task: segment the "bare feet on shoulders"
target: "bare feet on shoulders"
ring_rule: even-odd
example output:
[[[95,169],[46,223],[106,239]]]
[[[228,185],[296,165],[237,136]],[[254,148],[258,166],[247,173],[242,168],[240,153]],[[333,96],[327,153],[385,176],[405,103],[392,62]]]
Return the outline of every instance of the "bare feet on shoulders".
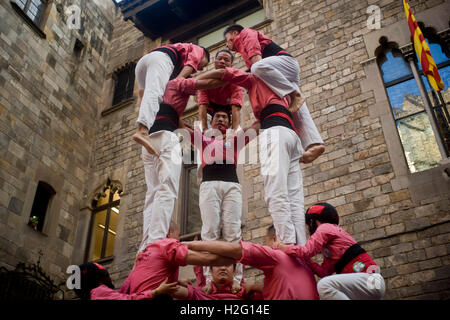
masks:
[[[291,101],[289,107],[289,111],[292,113],[296,113],[305,102],[305,98],[298,92],[295,91],[290,94]]]
[[[316,159],[325,151],[325,147],[322,145],[314,145],[307,150],[300,159],[300,162],[303,163],[310,163],[314,161]]]
[[[148,134],[148,130],[145,126],[141,125],[140,124],[136,132],[133,136],[133,140],[145,147],[147,151],[151,154],[159,157],[159,153],[152,147],[151,143],[151,139],[150,139]]]

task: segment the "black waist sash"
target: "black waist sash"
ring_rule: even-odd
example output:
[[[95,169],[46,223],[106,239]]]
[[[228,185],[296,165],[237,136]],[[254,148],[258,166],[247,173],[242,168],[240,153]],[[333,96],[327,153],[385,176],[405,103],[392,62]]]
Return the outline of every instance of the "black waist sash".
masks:
[[[261,129],[267,129],[271,127],[278,126],[283,126],[295,131],[296,131],[292,118],[292,115],[287,108],[281,105],[275,104],[270,104],[264,108],[261,112],[260,119],[261,125]]]
[[[180,55],[178,51],[175,47],[171,46],[166,46],[168,47],[159,47],[151,51],[159,51],[165,53],[169,56],[173,63],[174,67],[174,69],[170,77],[170,81],[171,80],[177,77],[181,70],[183,66],[182,67],[182,62],[180,58]]]
[[[275,43],[273,42],[272,42],[266,46],[262,51],[262,57],[263,59],[271,56],[282,55],[289,56],[293,57],[282,48]]]
[[[334,266],[335,271],[337,274],[341,273],[344,267],[352,260],[361,254],[366,252],[360,245],[356,243],[348,248],[343,255]]]
[[[215,163],[207,165],[203,169],[203,177],[202,182],[211,181],[222,181],[239,183],[236,171],[236,164],[218,164]]]
[[[164,130],[173,132],[178,128],[179,122],[179,118],[178,114],[175,109],[171,106],[167,104],[160,104],[160,107],[153,125],[150,129],[149,134],[159,131]]]

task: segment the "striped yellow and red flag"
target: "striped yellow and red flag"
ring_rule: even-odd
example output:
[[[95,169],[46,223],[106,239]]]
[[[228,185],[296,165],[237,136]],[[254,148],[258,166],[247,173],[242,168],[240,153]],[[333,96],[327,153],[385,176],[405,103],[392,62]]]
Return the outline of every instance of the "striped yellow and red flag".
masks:
[[[435,91],[440,91],[444,89],[444,85],[442,80],[438,72],[438,69],[431,55],[429,47],[422,33],[407,1],[403,0],[404,9],[411,34],[413,38],[414,46],[416,52],[418,56],[424,73],[427,77],[430,84]]]

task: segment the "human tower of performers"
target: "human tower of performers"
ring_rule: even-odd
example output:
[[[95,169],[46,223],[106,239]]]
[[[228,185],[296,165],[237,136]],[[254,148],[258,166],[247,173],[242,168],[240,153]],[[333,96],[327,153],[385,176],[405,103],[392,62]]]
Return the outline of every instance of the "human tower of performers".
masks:
[[[179,43],[158,47],[140,59],[135,70],[139,91],[139,113],[134,140],[141,145],[147,188],[143,216],[143,236],[133,269],[119,290],[115,290],[107,270],[96,262],[81,265],[81,289],[74,290],[82,299],[103,300],[135,300],[171,297],[178,299],[209,300],[314,300],[381,299],[385,291],[385,283],[378,266],[358,243],[339,226],[338,211],[329,203],[318,203],[305,210],[300,163],[310,163],[324,152],[323,141],[311,117],[299,88],[299,65],[295,58],[260,32],[233,24],[224,31],[227,49],[220,50],[215,57],[215,69],[194,78],[190,75],[202,70],[210,61],[208,49],[193,44]],[[242,190],[236,171],[239,152],[252,138],[249,131],[258,134],[259,158],[264,185],[264,197],[274,224],[267,229],[264,246],[241,240]],[[200,152],[201,158],[198,168],[201,178],[199,201],[202,222],[201,241],[179,242],[179,227],[171,219],[179,187],[182,151],[180,139],[176,132],[181,129],[189,133],[191,142]],[[199,125],[192,127],[180,119],[191,95],[196,95],[198,90]],[[239,121],[243,96],[242,88],[246,88],[256,121],[248,128],[241,128]],[[264,283],[247,283],[243,276],[244,265],[261,270],[264,274]],[[196,278],[196,285],[190,280],[178,279],[179,266],[193,265]],[[247,72],[232,67],[234,56],[232,51],[240,53],[248,68]],[[323,264],[316,263],[310,259],[321,252],[323,256]],[[306,226],[311,236],[307,240]],[[317,284],[314,274],[321,278]],[[208,112],[212,118],[208,124]]]

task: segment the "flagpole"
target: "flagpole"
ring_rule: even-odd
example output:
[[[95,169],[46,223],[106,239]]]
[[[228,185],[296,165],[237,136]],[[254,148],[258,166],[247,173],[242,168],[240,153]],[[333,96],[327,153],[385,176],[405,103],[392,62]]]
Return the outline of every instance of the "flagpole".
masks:
[[[416,65],[414,60],[414,56],[410,55],[408,58],[408,62],[410,63],[411,69],[418,85],[421,95],[423,99],[424,107],[429,117],[431,125],[442,159],[447,159],[447,154],[446,149],[442,142],[443,138],[438,127],[436,118],[433,110],[432,110],[430,101],[424,85],[420,76],[418,73]]]

